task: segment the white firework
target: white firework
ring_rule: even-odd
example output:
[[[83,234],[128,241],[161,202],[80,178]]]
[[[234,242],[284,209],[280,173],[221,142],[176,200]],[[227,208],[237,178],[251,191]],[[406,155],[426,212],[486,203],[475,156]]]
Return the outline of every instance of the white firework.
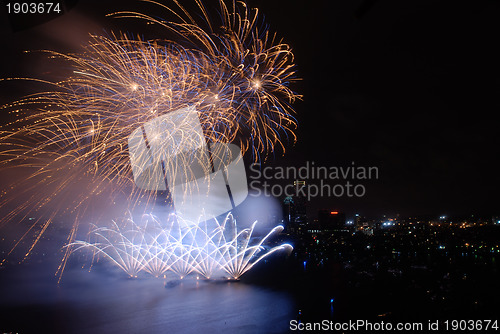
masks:
[[[192,273],[196,273],[208,279],[216,277],[225,277],[229,279],[238,279],[260,261],[275,252],[281,250],[290,252],[293,248],[290,244],[283,244],[266,250],[263,244],[273,235],[283,231],[283,226],[277,226],[260,239],[252,237],[256,222],[249,227],[238,231],[236,221],[230,212],[220,224],[216,218],[195,224],[186,221],[177,215],[170,214],[166,222],[162,223],[156,216],[150,214],[143,217],[142,224],[137,224],[130,215],[120,223],[113,221],[110,227],[96,227],[89,233],[90,237],[89,241],[76,241],[67,246],[74,248],[73,252],[80,250],[90,250],[92,254],[92,262],[101,257],[107,258],[131,277],[137,277],[140,272],[146,272],[156,277],[164,275],[169,271],[176,273],[181,279]]]

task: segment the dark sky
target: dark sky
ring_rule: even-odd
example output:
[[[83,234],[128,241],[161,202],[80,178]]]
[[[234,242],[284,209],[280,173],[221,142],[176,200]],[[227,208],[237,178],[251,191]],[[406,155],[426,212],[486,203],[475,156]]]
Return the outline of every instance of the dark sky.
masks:
[[[500,107],[500,49],[497,42],[500,29],[500,1],[398,1],[381,0],[374,1],[280,1],[284,6],[277,10],[274,1],[259,1],[273,27],[277,27],[294,49],[303,83],[304,102],[296,106],[300,123],[298,144],[285,159],[317,161],[324,165],[344,165],[354,161],[358,165],[380,167],[379,181],[367,184],[367,194],[363,199],[350,200],[322,199],[345,210],[371,213],[436,214],[485,214],[498,213],[499,160],[498,114]]]
[[[270,26],[293,48],[302,81],[294,87],[305,97],[295,106],[299,123],[298,142],[282,157],[276,157],[272,166],[301,166],[308,160],[322,166],[345,166],[354,162],[359,166],[378,166],[380,179],[365,183],[367,194],[362,198],[317,198],[311,204],[311,208],[334,207],[349,213],[358,212],[366,214],[398,213],[407,214],[498,214],[499,154],[498,123],[500,76],[498,37],[500,30],[500,1],[455,1],[422,0],[414,1],[386,0],[372,1],[256,0],[249,3],[260,8]],[[119,25],[103,15],[114,10],[128,8],[122,2],[80,1],[70,12],[79,14],[60,24],[57,30],[43,26],[13,32],[2,11],[1,37],[3,41],[1,77],[20,76],[40,71],[39,61],[20,54],[22,50],[42,48],[74,52],[84,41],[88,32],[98,33]],[[2,84],[2,103],[18,88]]]

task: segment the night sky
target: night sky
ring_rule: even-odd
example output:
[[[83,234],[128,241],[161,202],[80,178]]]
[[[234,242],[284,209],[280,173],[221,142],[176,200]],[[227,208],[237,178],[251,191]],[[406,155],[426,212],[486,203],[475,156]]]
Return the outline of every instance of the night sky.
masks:
[[[291,142],[285,156],[279,155],[267,164],[278,166],[302,166],[308,160],[322,166],[346,166],[354,162],[359,166],[377,166],[380,171],[379,179],[365,183],[367,192],[363,199],[321,198],[310,204],[313,209],[334,207],[347,213],[360,212],[364,214],[470,214],[485,215],[498,214],[499,156],[498,122],[500,77],[498,34],[500,30],[500,1],[399,1],[395,0],[335,1],[260,0],[249,1],[249,5],[259,7],[271,29],[292,46],[296,59],[298,75],[302,80],[293,87],[304,99],[295,105],[299,127],[297,131],[298,140],[294,147]],[[60,30],[43,26],[14,32],[2,12],[0,31],[3,42],[0,71],[0,77],[43,76],[41,56],[23,55],[22,50],[45,48],[60,51],[77,51],[89,32],[98,33],[115,28],[136,30],[135,23],[104,18],[105,14],[115,10],[129,9],[127,2],[80,1],[66,15],[77,13],[78,20],[61,17]],[[26,89],[25,85],[1,83],[2,103]]]
[[[498,122],[500,77],[498,37],[500,30],[500,3],[496,1],[381,1],[280,1],[282,8],[277,10],[276,1],[259,1],[260,6],[273,26],[278,28],[292,46],[297,57],[298,69],[304,80],[300,88],[305,100],[296,106],[300,127],[298,144],[284,159],[315,161],[324,165],[345,165],[353,161],[358,165],[380,167],[379,181],[367,184],[367,195],[363,199],[338,201],[341,208],[377,213],[430,214],[490,214],[498,212],[499,156]]]

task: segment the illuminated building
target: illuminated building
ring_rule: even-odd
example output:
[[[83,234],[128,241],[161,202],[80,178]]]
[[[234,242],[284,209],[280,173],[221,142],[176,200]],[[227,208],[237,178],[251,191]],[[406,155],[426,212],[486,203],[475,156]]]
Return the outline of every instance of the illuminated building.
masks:
[[[346,227],[346,223],[345,214],[336,210],[320,210],[318,213],[318,229],[323,232],[345,232],[350,230]]]
[[[288,196],[285,198],[283,203],[284,207],[284,217],[286,217],[286,226],[289,233],[299,234],[305,232],[306,226],[308,222],[307,213],[307,199],[302,195],[301,190],[302,187],[305,187],[306,183],[302,180],[295,180],[293,188],[295,192],[292,196]]]

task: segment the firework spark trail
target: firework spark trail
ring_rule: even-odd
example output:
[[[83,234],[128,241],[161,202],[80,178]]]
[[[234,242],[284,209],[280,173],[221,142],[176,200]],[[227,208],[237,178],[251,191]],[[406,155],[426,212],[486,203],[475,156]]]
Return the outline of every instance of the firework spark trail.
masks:
[[[166,11],[173,13],[179,21],[164,21],[142,13],[122,11],[109,15],[121,18],[138,18],[157,24],[173,32],[199,50],[218,66],[205,68],[212,73],[213,98],[230,102],[222,107],[225,114],[234,115],[239,127],[230,130],[235,132],[242,131],[246,139],[242,141],[242,147],[252,150],[255,155],[273,149],[276,144],[284,148],[279,135],[286,133],[293,134],[293,130],[296,125],[291,105],[299,96],[289,88],[291,82],[295,81],[293,54],[289,46],[277,40],[276,34],[271,34],[266,30],[260,31],[258,27],[260,22],[257,9],[249,9],[244,2],[232,2],[230,6],[219,0],[221,25],[213,24],[205,7],[201,1],[195,1],[202,16],[193,16],[178,2],[174,0],[177,10],[151,0],[142,0],[161,7]],[[221,107],[220,102],[215,109],[210,103],[206,107],[204,115],[211,115],[218,112]]]
[[[296,126],[292,104],[299,96],[289,88],[295,79],[294,60],[290,47],[265,30],[257,29],[260,23],[257,10],[249,9],[244,2],[233,2],[229,5],[219,0],[220,23],[210,21],[208,11],[201,2],[195,1],[202,16],[191,14],[174,0],[174,9],[153,1],[146,1],[164,10],[166,15],[173,15],[177,21],[164,21],[143,13],[131,12],[118,12],[111,15],[120,18],[130,17],[143,19],[165,30],[165,35],[172,32],[177,36],[176,40],[145,40],[119,33],[106,37],[93,35],[81,54],[64,54],[47,50],[50,57],[59,59],[72,66],[72,74],[67,78],[57,82],[39,79],[27,79],[54,87],[50,91],[33,94],[3,107],[17,117],[0,129],[0,168],[4,171],[14,168],[30,171],[25,179],[8,186],[11,190],[2,193],[0,204],[23,203],[0,222],[0,227],[30,213],[46,217],[33,223],[22,239],[36,226],[42,223],[42,229],[28,248],[30,252],[41,237],[59,213],[76,214],[68,238],[69,243],[75,240],[80,222],[93,197],[110,193],[111,202],[120,194],[128,194],[129,209],[154,200],[158,193],[141,190],[134,186],[128,151],[127,139],[132,132],[147,122],[173,111],[188,107],[196,109],[207,142],[222,143],[237,142],[244,153],[248,150],[256,161],[280,148],[284,150],[283,134],[295,141],[294,130]],[[180,271],[189,269],[194,261],[211,255],[188,253],[174,264]],[[68,254],[67,250],[59,270],[62,275]],[[10,249],[9,254],[20,244],[18,240]],[[192,159],[192,152],[187,152],[186,160]],[[230,254],[234,250],[224,250],[223,254]],[[78,191],[73,190],[75,183],[79,185]],[[166,170],[174,175],[177,170]],[[180,172],[190,174],[189,169]]]
[[[274,235],[284,229],[280,226],[273,229],[256,243],[251,245],[252,235],[256,222],[249,228],[238,231],[235,219],[229,213],[221,223],[214,219],[215,224],[211,228],[208,223],[196,224],[184,221],[180,216],[170,215],[168,223],[163,223],[154,216],[148,214],[142,224],[137,224],[130,218],[126,219],[126,224],[113,223],[111,227],[97,227],[89,233],[96,241],[77,241],[67,246],[74,248],[73,252],[84,250],[91,250],[93,259],[103,256],[108,259],[131,277],[137,277],[140,272],[144,271],[156,277],[163,275],[168,271],[175,272],[181,279],[194,272],[208,279],[226,273],[230,278],[238,279],[260,261],[277,251],[291,251],[292,246],[285,244],[273,247],[266,252],[262,244]]]

